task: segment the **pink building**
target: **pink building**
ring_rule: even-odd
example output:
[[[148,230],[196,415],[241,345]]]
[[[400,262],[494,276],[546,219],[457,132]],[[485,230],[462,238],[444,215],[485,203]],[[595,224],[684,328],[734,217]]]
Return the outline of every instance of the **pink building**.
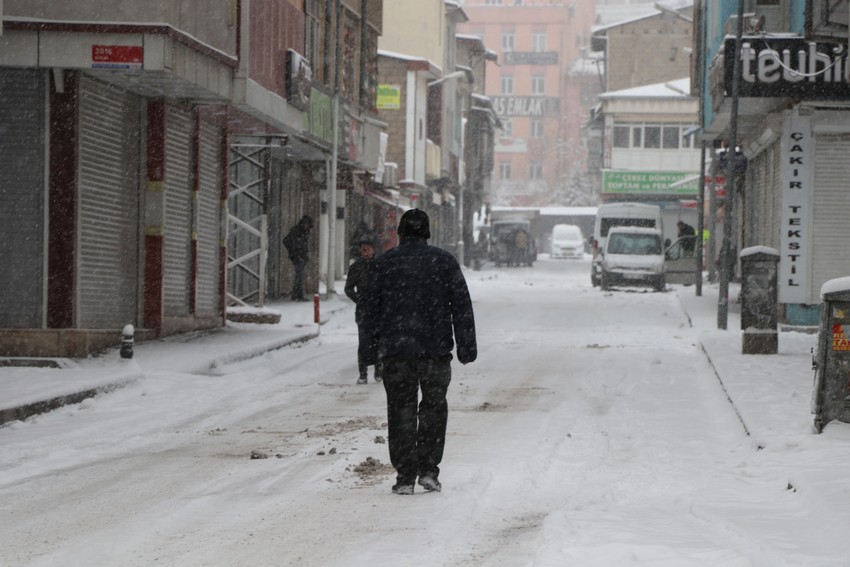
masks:
[[[580,193],[587,167],[586,153],[579,126],[585,122],[599,80],[581,65],[582,49],[588,46],[595,15],[593,3],[567,0],[466,0],[464,7],[470,21],[463,26],[463,32],[481,37],[487,46],[498,52],[498,61],[488,67],[485,93],[491,98],[505,130],[497,134],[493,181],[493,204],[520,206],[559,204],[577,204],[575,194]]]

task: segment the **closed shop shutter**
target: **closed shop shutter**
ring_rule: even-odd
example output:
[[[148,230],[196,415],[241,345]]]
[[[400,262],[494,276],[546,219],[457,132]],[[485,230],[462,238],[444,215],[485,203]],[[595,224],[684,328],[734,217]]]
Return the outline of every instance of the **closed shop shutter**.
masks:
[[[0,328],[39,328],[43,325],[44,237],[44,207],[45,197],[44,164],[45,100],[43,71],[0,68],[0,185],[0,254],[3,264],[0,274]]]
[[[773,146],[771,150],[771,198],[768,205],[769,209],[772,213],[770,220],[770,226],[768,234],[767,245],[778,250],[780,249],[780,235],[782,190],[780,186],[780,182],[781,166],[780,162],[781,150],[781,144],[778,140]]]
[[[190,313],[190,288],[192,217],[192,144],[193,118],[191,112],[182,110],[174,106],[168,106],[166,122],[166,178],[164,244],[164,310],[166,316],[184,316]]]
[[[196,309],[198,316],[214,316],[220,314],[220,292],[221,200],[222,174],[221,159],[222,132],[220,128],[201,121],[200,132],[200,192],[198,198],[199,215],[198,242],[197,304]]]
[[[79,292],[78,327],[91,329],[119,328],[137,321],[139,268],[139,196],[140,102],[138,97],[83,75],[80,82],[79,205]]]
[[[820,290],[823,283],[831,279],[846,276],[850,262],[850,231],[848,231],[850,215],[850,134],[818,134],[815,139],[815,156],[814,193],[812,249],[813,253],[813,275],[810,304],[820,304]]]

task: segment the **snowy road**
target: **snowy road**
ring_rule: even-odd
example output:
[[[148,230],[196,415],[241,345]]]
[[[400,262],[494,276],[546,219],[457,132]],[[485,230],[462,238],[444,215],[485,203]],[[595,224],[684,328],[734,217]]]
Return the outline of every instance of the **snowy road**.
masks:
[[[442,469],[443,492],[402,497],[389,494],[394,475],[387,463],[384,393],[380,385],[357,386],[353,310],[335,316],[316,341],[226,368],[217,376],[155,373],[128,388],[0,430],[0,500],[3,512],[0,566],[363,566],[717,566],[843,565],[819,556],[824,541],[845,536],[839,525],[801,533],[798,518],[816,517],[816,504],[787,498],[782,470],[794,459],[784,454],[762,456],[752,448],[700,350],[675,292],[616,291],[605,294],[589,285],[589,261],[551,261],[543,257],[534,267],[467,272],[479,330],[479,361],[454,368],[447,447]]]

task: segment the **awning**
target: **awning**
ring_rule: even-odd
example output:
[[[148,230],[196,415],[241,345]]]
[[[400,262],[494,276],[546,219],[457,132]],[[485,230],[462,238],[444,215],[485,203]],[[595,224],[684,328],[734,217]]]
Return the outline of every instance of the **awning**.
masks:
[[[407,198],[403,197],[396,191],[387,191],[388,194],[383,194],[372,190],[366,189],[364,193],[366,197],[369,197],[382,203],[398,209],[404,211],[410,210],[409,201]]]

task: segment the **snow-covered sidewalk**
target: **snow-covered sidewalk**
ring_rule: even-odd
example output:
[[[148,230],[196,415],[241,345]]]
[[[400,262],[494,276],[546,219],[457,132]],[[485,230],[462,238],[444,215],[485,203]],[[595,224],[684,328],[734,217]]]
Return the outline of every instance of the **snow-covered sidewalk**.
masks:
[[[278,324],[227,323],[225,327],[213,331],[183,334],[135,344],[134,357],[129,360],[120,359],[119,349],[112,349],[100,355],[79,360],[55,359],[56,368],[8,366],[0,367],[0,425],[40,413],[124,386],[143,377],[146,372],[170,371],[193,374],[215,374],[221,366],[262,355],[267,352],[316,337],[320,332],[320,326],[314,323],[314,307],[312,302],[274,302],[264,309],[282,314]],[[323,324],[338,312],[352,308],[352,304],[343,296],[332,296],[320,303],[320,318]]]

